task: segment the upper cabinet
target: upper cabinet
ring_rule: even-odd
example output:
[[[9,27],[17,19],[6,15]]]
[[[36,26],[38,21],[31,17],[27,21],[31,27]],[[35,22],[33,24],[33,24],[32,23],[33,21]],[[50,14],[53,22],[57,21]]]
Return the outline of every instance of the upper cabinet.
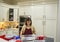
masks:
[[[9,19],[12,19],[13,16],[13,18],[13,21],[18,21],[18,15],[19,17],[18,13],[19,15],[18,8],[18,7],[9,6],[5,6],[1,5],[0,8],[0,21],[9,21]],[[13,10],[12,12],[10,11]],[[12,13],[13,15],[12,17]]]
[[[12,21],[14,20],[14,9],[13,8],[9,8],[9,14],[8,18],[10,19],[7,20]]]
[[[0,6],[0,21],[5,21],[9,19],[7,17],[8,13],[8,7]]]
[[[35,6],[31,6],[32,10],[31,12],[33,12],[31,14],[34,19],[43,19],[44,11],[44,5],[39,5]]]
[[[14,8],[9,7],[9,9],[8,20],[12,19],[10,20],[13,21],[18,21],[19,17],[19,8],[12,7]],[[11,10],[13,12],[10,12],[10,8]]]
[[[31,12],[32,10],[30,6],[22,6],[24,7],[20,7],[19,10],[19,15],[31,15]]]
[[[19,21],[19,8],[14,8],[14,21]]]
[[[45,6],[45,11],[46,19],[56,19],[57,17],[57,4],[48,4],[46,5]]]

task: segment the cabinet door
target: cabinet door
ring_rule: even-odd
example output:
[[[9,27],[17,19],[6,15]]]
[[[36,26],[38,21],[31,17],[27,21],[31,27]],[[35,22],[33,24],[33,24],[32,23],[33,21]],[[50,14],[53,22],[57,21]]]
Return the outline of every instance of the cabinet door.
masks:
[[[30,6],[29,6],[22,7],[25,9],[23,10],[25,15],[31,15],[32,10]]]
[[[56,19],[57,17],[57,4],[47,4],[46,6],[45,4],[45,9],[46,19]]]
[[[10,8],[6,7],[0,6],[0,17],[1,19],[0,20],[3,21],[7,21],[8,19],[8,11],[9,13],[8,9]]]
[[[36,30],[37,35],[43,35],[43,29],[42,20],[33,20],[32,22]]]
[[[44,11],[44,5],[38,5],[36,6],[32,6],[31,9],[32,7],[31,16],[35,19],[43,19]]]
[[[9,8],[9,21],[13,21],[14,19],[14,9],[13,8]]]
[[[44,32],[45,36],[53,38],[57,37],[56,36],[56,20],[46,20],[46,27],[44,28]]]
[[[25,7],[20,7],[19,10],[19,14],[22,15],[31,15],[31,12],[32,10],[30,6],[23,6]]]
[[[19,9],[19,15],[24,15],[24,9],[25,8],[21,7]]]
[[[17,8],[13,8],[14,10],[14,21],[19,21],[19,9]]]
[[[0,5],[0,23],[2,20],[2,10],[1,12],[2,9]]]
[[[49,37],[54,38],[54,42],[56,42],[56,32],[57,26],[56,28],[57,24],[56,26],[57,22],[56,19],[57,21],[57,4],[48,4],[45,6],[45,10],[46,20],[46,26],[44,30],[44,32],[45,36]]]

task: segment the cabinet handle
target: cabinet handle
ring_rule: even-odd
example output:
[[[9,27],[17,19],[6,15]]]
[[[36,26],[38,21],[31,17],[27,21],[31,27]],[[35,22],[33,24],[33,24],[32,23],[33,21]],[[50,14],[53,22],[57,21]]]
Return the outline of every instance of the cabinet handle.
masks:
[[[46,21],[43,21],[42,24],[45,25],[46,25]]]
[[[43,15],[43,20],[46,20],[46,15]]]
[[[43,23],[41,24],[46,25],[46,15],[43,15]]]

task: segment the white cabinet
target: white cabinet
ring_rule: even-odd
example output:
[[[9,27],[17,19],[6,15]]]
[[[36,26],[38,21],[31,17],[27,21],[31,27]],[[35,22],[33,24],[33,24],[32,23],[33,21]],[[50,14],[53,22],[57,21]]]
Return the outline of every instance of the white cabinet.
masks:
[[[43,21],[44,9],[44,5],[38,5],[36,6],[31,6],[32,10],[31,12],[32,22],[36,29],[37,36],[38,35],[43,35],[44,31],[43,33],[43,27],[44,29],[43,25]]]
[[[14,10],[14,21],[19,21],[19,14],[18,11],[19,13],[19,8],[13,8]]]
[[[39,4],[41,5],[29,6],[20,7],[19,11],[19,15],[25,15],[23,14],[27,15],[31,15],[31,16],[33,23],[33,24],[35,27],[38,35],[40,35],[44,33],[44,35],[51,37],[54,37],[56,34],[56,28],[57,20],[56,22],[57,18],[57,4],[47,4],[43,5],[45,4]],[[25,12],[25,13],[24,14],[24,12]],[[53,31],[54,31],[54,32],[53,33]],[[51,32],[52,32],[52,33],[51,34]]]
[[[22,15],[24,15],[24,10],[21,6],[19,9],[19,16]]]
[[[56,26],[57,22],[57,4],[47,4],[45,7],[46,12],[45,10],[46,20],[46,26],[44,30],[44,32],[45,36],[49,37],[54,38],[54,42],[56,41],[56,34],[57,24]]]
[[[57,17],[57,4],[47,4],[46,6],[45,4],[45,9],[46,19],[56,19]]]
[[[23,6],[25,7],[20,7],[19,10],[19,15],[31,15],[32,11],[31,7],[29,6]]]
[[[7,18],[8,12],[8,7],[0,6],[0,21],[5,21],[9,18]]]
[[[44,11],[44,5],[36,5],[38,6],[33,6],[32,7],[31,6],[32,10],[31,16],[35,19],[43,19]]]
[[[43,28],[42,21],[44,20],[34,20],[34,18],[32,22],[36,30],[37,35],[43,35]]]
[[[8,16],[8,21],[18,21],[19,17],[19,12],[18,14],[19,9],[18,11],[19,8],[13,7],[9,7],[9,11],[10,9]],[[10,14],[12,13],[12,15]],[[11,11],[12,9],[12,12]]]
[[[1,5],[0,8],[0,21],[9,21],[9,8],[12,8],[14,11],[13,15],[14,13],[14,21],[17,21],[18,19],[19,14],[18,9],[20,8],[16,7],[15,7],[7,5],[8,6],[4,5]]]
[[[0,20],[1,22],[2,20],[2,11],[1,10],[2,10],[0,5]]]
[[[57,4],[47,4],[46,7],[46,12],[45,10],[46,18],[46,27],[45,31],[48,31],[48,34],[53,35],[55,34],[56,36],[55,32],[56,34],[56,28],[57,20],[56,22],[57,18]],[[54,30],[55,33],[53,33]],[[47,32],[46,33],[47,35]]]
[[[19,15],[25,15],[23,14],[27,15],[31,15],[33,25],[34,25],[36,29],[37,35],[46,35],[44,36],[55,38],[56,36],[56,30],[57,26],[56,28],[57,20],[57,4],[56,3],[54,4],[43,4],[31,6],[28,6],[20,7],[19,11]]]
[[[33,6],[32,8],[32,12],[31,16],[32,16],[33,25],[35,26],[37,33],[37,35],[42,35],[42,34],[48,37],[50,37],[56,39],[56,32],[57,24],[56,26],[57,22],[57,4],[47,4],[43,5],[38,5],[40,6],[36,5],[38,6]]]
[[[31,15],[32,10],[31,7],[27,6],[27,8],[25,5],[24,10],[25,13],[23,14],[27,15]]]
[[[57,28],[56,24],[56,20],[46,20],[46,25],[44,29],[44,32],[45,36],[53,38],[56,36],[56,26]]]
[[[9,19],[9,8],[11,7],[1,6],[0,7],[0,21],[8,21]],[[17,19],[17,13],[18,15],[17,11],[18,13],[18,8],[12,8],[14,11],[14,21],[18,20]]]

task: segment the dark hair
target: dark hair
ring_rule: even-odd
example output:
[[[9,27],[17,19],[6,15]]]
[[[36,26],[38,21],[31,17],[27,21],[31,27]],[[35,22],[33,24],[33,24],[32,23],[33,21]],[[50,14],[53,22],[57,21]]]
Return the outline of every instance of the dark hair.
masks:
[[[32,21],[31,18],[27,18],[25,21],[25,25],[27,26],[27,21],[31,21],[30,26],[32,25]]]

